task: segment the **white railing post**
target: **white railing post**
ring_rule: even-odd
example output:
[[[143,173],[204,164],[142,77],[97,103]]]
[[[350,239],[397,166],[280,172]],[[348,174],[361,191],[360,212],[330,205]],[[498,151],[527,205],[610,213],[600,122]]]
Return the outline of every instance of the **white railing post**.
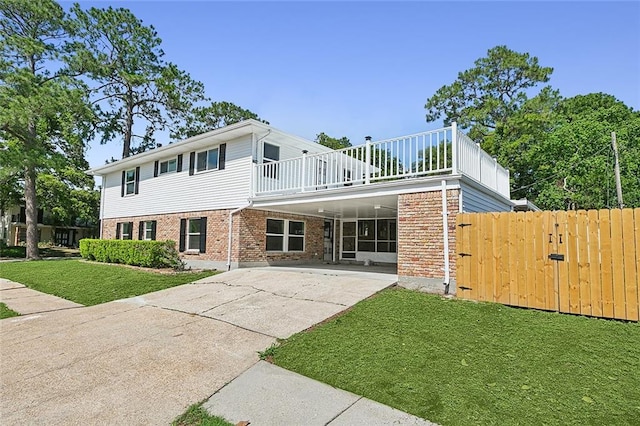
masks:
[[[457,128],[457,124],[455,121],[451,123],[452,139],[452,174],[455,175],[458,173],[458,151],[459,153],[458,147]]]
[[[308,150],[303,150],[302,153],[301,177],[301,191],[305,193],[306,179],[306,166],[307,160],[306,162]]]
[[[366,136],[365,139],[366,140],[365,147],[366,152],[365,153],[365,184],[370,184],[370,174],[371,152],[371,136]]]

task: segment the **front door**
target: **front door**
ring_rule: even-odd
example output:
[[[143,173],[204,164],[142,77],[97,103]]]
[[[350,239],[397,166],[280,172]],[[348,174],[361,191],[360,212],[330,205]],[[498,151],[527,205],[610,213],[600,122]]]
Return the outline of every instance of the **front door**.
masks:
[[[324,223],[324,261],[333,261],[333,224],[331,220],[325,220]]]
[[[342,259],[356,259],[356,231],[357,227],[356,225],[357,221],[342,221],[342,233],[341,256]]]

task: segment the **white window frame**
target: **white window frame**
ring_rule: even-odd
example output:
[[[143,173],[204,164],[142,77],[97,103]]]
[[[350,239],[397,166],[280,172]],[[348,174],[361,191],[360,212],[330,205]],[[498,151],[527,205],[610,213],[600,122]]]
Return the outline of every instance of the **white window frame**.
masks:
[[[199,217],[197,218],[187,218],[186,241],[186,245],[185,250],[189,252],[200,252],[200,239],[202,235],[202,227],[201,218]],[[198,221],[199,223],[200,231],[196,233],[194,232],[190,232],[190,225],[192,221]],[[198,236],[198,243],[196,248],[191,248],[191,238]]]
[[[125,196],[130,195],[134,195],[135,193],[136,177],[136,169],[134,168],[125,171],[125,183],[124,181],[125,189]],[[129,179],[129,175],[131,171],[131,179]]]
[[[177,170],[177,157],[174,157],[174,158],[159,162],[158,169],[158,175],[161,175],[176,172]],[[162,170],[163,166],[164,163],[166,166],[166,170],[164,171]],[[173,163],[173,169],[169,166]]]
[[[133,225],[129,222],[121,222],[120,225],[120,240],[132,240],[133,238]],[[125,226],[130,226],[129,233],[125,233]],[[125,235],[129,237],[125,239]]]
[[[143,239],[146,240],[153,240],[153,238],[149,237],[148,234],[154,235],[153,234],[153,222],[155,221],[144,221],[143,234]]]
[[[266,218],[267,221],[271,220],[283,222],[283,234],[271,233],[265,232],[266,237],[282,237],[282,250],[271,250],[267,249],[266,244],[266,238],[265,241],[265,251],[271,253],[301,253],[305,252],[306,248],[306,221],[302,220],[293,220],[278,218]],[[302,250],[289,250],[289,238],[297,238],[302,239]],[[294,234],[289,233],[289,226],[291,222],[303,224],[303,231],[302,235]]]
[[[216,145],[216,147],[203,151],[196,152],[195,159],[195,173],[201,173],[206,171],[217,170],[219,169],[220,161],[220,147]],[[210,152],[214,152],[212,151],[216,151],[216,167],[210,167],[209,158]],[[205,166],[203,169],[201,169],[199,163],[200,154],[204,154],[206,159]]]

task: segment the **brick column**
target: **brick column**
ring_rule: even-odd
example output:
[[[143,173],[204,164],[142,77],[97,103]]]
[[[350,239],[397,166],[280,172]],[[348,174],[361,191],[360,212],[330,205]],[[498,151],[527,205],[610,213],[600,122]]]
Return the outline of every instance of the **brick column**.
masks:
[[[424,291],[440,293],[444,293],[444,255],[442,207],[442,191],[436,191],[405,194],[400,195],[398,201],[398,268],[399,284],[405,287]],[[448,227],[449,235],[450,286],[449,293],[455,293],[455,279],[456,257],[455,247],[456,229],[456,216],[459,210],[459,190],[447,190]]]

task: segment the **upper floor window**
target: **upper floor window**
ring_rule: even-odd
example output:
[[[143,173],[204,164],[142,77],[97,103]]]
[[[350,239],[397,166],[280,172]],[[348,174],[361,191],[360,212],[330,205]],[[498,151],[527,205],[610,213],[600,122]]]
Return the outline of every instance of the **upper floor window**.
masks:
[[[159,172],[161,175],[166,173],[175,172],[177,169],[177,159],[173,159],[169,160],[160,162],[159,165]]]
[[[139,190],[140,172],[140,167],[136,167],[132,169],[122,171],[121,180],[121,197],[124,197],[125,195],[138,194]]]
[[[267,143],[264,143],[263,154],[263,163],[275,162],[280,160],[280,147],[278,146]]]
[[[130,169],[125,172],[125,195],[133,194],[135,193],[136,181],[136,169]]]
[[[214,148],[196,153],[195,151],[190,153],[189,162],[189,175],[193,175],[196,171],[200,172],[208,170],[225,170],[226,154],[226,144],[223,143]],[[178,157],[177,171],[180,172],[182,164],[180,155]]]
[[[215,148],[207,151],[198,152],[197,154],[196,171],[200,172],[206,170],[213,170],[218,169],[219,159],[219,148]]]

